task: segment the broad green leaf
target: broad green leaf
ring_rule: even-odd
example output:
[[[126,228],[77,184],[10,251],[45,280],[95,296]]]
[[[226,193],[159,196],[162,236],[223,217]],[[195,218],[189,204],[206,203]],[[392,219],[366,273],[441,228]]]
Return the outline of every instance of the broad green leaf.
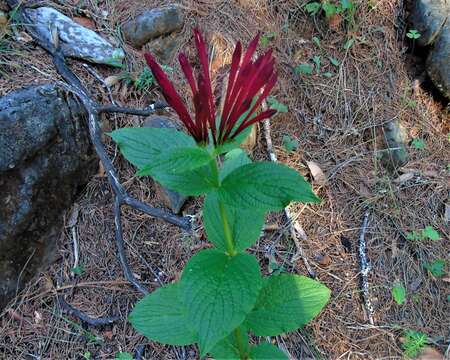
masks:
[[[341,0],[341,5],[344,10],[352,10],[354,6],[353,5],[353,4],[351,0]]]
[[[259,239],[262,227],[264,226],[265,214],[260,211],[236,208],[226,204],[224,204],[228,225],[231,231],[232,237],[234,241],[235,250],[240,252],[251,246]],[[209,192],[205,199],[203,211],[204,226],[209,240],[221,251],[226,252],[227,250],[223,225],[219,204],[219,200],[216,192]]]
[[[224,158],[224,162],[220,170],[219,177],[221,182],[229,173],[238,168],[244,165],[251,163],[251,159],[247,156],[246,152],[241,149],[234,149],[226,154]]]
[[[445,275],[445,270],[444,272],[445,264],[445,260],[441,259],[437,259],[439,260],[435,260],[431,263],[423,263],[422,266],[430,272],[433,276],[437,277],[441,277]]]
[[[269,108],[275,110],[280,113],[284,113],[288,112],[288,107],[285,105],[279,102],[278,101],[276,98],[270,96],[266,99],[268,106],[269,104]]]
[[[229,336],[222,340],[209,352],[213,357],[215,359],[226,360],[230,360],[232,359],[241,360],[239,346],[241,346],[244,353],[248,353],[249,349],[248,341],[249,342],[247,330],[244,327],[240,326],[238,332],[233,331]]]
[[[242,323],[255,304],[262,283],[258,261],[253,256],[243,253],[232,257],[213,249],[209,249],[200,252],[193,256],[187,264],[183,272],[181,280],[180,296],[188,312],[188,319],[190,324],[198,334],[198,340],[201,357],[209,352],[216,344],[227,336]]]
[[[121,151],[125,158],[139,169],[149,164],[158,156],[163,152],[171,149],[183,147],[192,147],[196,146],[194,139],[180,131],[174,129],[162,128],[122,128],[114,131],[108,134],[118,144]]]
[[[423,236],[428,238],[431,240],[436,241],[440,239],[441,237],[439,233],[431,226],[426,226],[424,230],[422,232]]]
[[[253,127],[253,125],[246,128],[240,133],[232,140],[225,143],[217,146],[214,151],[215,154],[218,155],[230,152],[232,150],[238,148],[241,144],[248,136],[251,132]]]
[[[267,161],[244,165],[230,173],[223,181],[219,189],[219,198],[228,205],[240,208],[258,210],[262,212],[270,210],[280,210],[287,206],[290,201],[313,202],[320,202],[320,200],[313,192],[309,183],[296,171],[282,164]]]
[[[158,289],[145,297],[136,304],[128,319],[136,330],[143,335],[150,339],[161,343],[173,345],[186,345],[194,343],[196,340],[195,331],[190,328],[191,326],[187,316],[187,312],[181,301],[179,288],[180,284],[171,284]]]
[[[152,177],[164,186],[172,190],[187,196],[197,196],[205,194],[208,192],[217,188],[217,184],[215,183],[214,176],[212,175],[210,166],[208,165],[191,171],[185,172],[181,174],[155,173]]]
[[[316,73],[318,74],[320,73],[321,65],[321,56],[315,55],[312,59],[316,66]]]
[[[323,3],[322,4],[322,8],[325,12],[325,16],[328,18],[337,13],[338,11],[337,7],[331,3],[325,2]]]
[[[263,342],[257,346],[252,348],[249,356],[249,360],[289,360],[288,356],[276,346],[267,342]]]
[[[174,148],[163,152],[150,163],[142,168],[137,174],[139,176],[152,175],[156,173],[181,174],[185,172],[194,170],[207,164],[213,160],[212,156],[208,152],[205,148],[197,147],[182,147],[178,148]]]
[[[313,73],[314,68],[312,65],[304,63],[305,64],[301,64],[297,65],[294,69],[294,72],[297,74],[305,74],[309,75]]]
[[[402,305],[406,300],[406,290],[402,283],[396,283],[392,289],[392,295],[394,299],[398,305]]]
[[[245,324],[256,336],[274,336],[279,335],[285,332],[294,331],[307,323],[319,314],[328,301],[330,296],[330,290],[325,286],[319,282],[303,276],[288,274],[283,274],[279,275],[274,275],[264,279],[264,285],[259,295],[255,307],[247,317]]]

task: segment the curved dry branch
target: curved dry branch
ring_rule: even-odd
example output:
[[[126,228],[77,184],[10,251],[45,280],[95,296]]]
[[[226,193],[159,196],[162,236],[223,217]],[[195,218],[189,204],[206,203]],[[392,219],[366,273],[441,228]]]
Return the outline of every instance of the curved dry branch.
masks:
[[[121,206],[127,205],[146,214],[166,221],[187,231],[191,231],[190,217],[181,217],[158,208],[153,207],[141,201],[130,196],[120,183],[118,174],[113,165],[101,140],[102,134],[99,123],[101,113],[110,112],[132,114],[143,116],[149,115],[159,108],[166,107],[166,104],[158,103],[146,109],[131,109],[114,105],[104,105],[96,103],[92,98],[88,90],[65,62],[65,57],[58,45],[60,41],[55,34],[53,43],[42,37],[33,27],[31,21],[24,10],[28,6],[18,4],[12,0],[8,0],[9,6],[17,6],[18,13],[22,18],[25,28],[35,41],[50,54],[57,71],[62,76],[66,83],[59,84],[62,88],[76,96],[82,104],[88,115],[88,124],[90,139],[105,170],[114,195],[115,240],[119,259],[126,279],[138,290],[145,295],[149,291],[134,276],[129,266],[125,253],[121,221]],[[76,311],[71,310],[70,312],[85,321]]]

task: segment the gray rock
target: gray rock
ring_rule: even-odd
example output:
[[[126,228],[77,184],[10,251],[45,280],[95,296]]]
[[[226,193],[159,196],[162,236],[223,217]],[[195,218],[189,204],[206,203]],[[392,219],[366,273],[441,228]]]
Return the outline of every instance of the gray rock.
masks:
[[[446,23],[439,37],[429,55],[426,62],[426,69],[429,76],[435,85],[444,96],[450,99],[450,23]]]
[[[163,35],[165,35],[181,29],[183,25],[183,21],[180,8],[172,5],[172,6],[157,8],[146,11],[134,19],[129,21],[122,25],[122,31],[125,38],[135,47],[139,48],[151,40]]]
[[[431,45],[436,41],[441,33],[450,13],[450,0],[415,0],[412,6],[409,19],[412,27],[420,32],[421,36],[420,38],[416,40],[417,44],[421,46]]]
[[[389,122],[383,127],[384,131],[384,140],[386,148],[381,152],[381,159],[382,163],[386,168],[390,170],[394,170],[402,166],[408,162],[409,158],[408,152],[406,147],[408,142],[408,135],[406,130],[397,119]]]
[[[36,31],[47,40],[53,42],[53,29],[56,29],[58,34],[61,48],[65,56],[83,59],[95,63],[111,65],[116,65],[121,63],[125,55],[122,49],[116,48],[93,31],[82,26],[76,23],[66,16],[54,9],[49,7],[40,7],[35,9],[29,8],[25,9],[26,14],[31,20]]]
[[[157,183],[157,189],[158,197],[162,199],[166,206],[167,206],[171,209],[173,213],[178,214],[186,201],[189,198],[167,188],[165,188],[158,183]],[[144,125],[145,127],[160,128],[178,128],[174,122],[170,118],[163,116],[154,115],[146,118]]]
[[[60,234],[64,212],[71,204],[80,187],[86,183],[95,172],[98,161],[92,149],[83,117],[84,112],[77,102],[60,91],[53,85],[42,85],[12,92],[0,99],[0,310],[15,293],[17,285],[19,289],[39,268],[47,263],[54,253],[55,240]]]

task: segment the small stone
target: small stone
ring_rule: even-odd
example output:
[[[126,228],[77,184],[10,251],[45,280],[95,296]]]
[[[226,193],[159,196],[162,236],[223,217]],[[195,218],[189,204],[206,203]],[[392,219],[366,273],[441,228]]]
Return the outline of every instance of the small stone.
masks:
[[[172,33],[171,35],[165,36],[160,37],[152,41],[149,45],[150,52],[158,57],[162,64],[170,63],[173,59],[178,48],[180,44],[180,40],[179,33]]]
[[[317,263],[323,267],[327,267],[331,264],[332,260],[330,256],[328,255],[316,254],[314,258],[314,259]]]
[[[171,6],[163,7],[145,11],[140,15],[134,19],[129,21],[122,25],[122,31],[124,36],[132,46],[139,48],[151,40],[163,35],[169,34],[182,28],[183,22],[181,11],[179,7],[173,5]]]
[[[173,213],[178,214],[188,198],[176,192],[166,188],[159,184],[155,182],[156,186],[156,192],[158,197],[171,209]],[[164,116],[152,115],[154,116],[147,117],[144,123],[144,127],[157,128],[178,128],[175,122],[168,117]]]
[[[384,127],[384,140],[386,148],[382,150],[381,157],[382,162],[385,167],[390,170],[394,170],[402,166],[407,163],[409,158],[408,153],[406,149],[406,145],[408,141],[408,135],[406,130],[398,120],[394,120],[387,123]]]
[[[0,26],[4,26],[7,25],[8,21],[8,18],[6,13],[2,11],[0,11]]]

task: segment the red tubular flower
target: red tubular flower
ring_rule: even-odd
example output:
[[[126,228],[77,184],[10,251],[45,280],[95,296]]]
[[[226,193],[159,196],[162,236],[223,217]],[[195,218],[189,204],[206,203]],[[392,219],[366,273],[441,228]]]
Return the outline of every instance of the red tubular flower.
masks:
[[[194,38],[201,65],[196,82],[193,70],[184,53],[180,53],[179,60],[183,72],[192,91],[195,118],[192,119],[184,103],[165,73],[149,52],[144,55],[149,67],[158,83],[167,102],[176,112],[190,133],[198,143],[207,143],[209,138],[209,130],[215,145],[221,144],[234,138],[245,129],[255,123],[268,118],[275,114],[276,110],[269,109],[255,116],[256,111],[275,85],[277,80],[277,75],[274,68],[274,60],[271,49],[252,61],[259,39],[259,34],[252,40],[241,61],[242,53],[242,46],[239,41],[234,50],[223,109],[219,124],[216,124],[216,111],[210,77],[210,70],[206,45],[199,31],[194,29]]]

